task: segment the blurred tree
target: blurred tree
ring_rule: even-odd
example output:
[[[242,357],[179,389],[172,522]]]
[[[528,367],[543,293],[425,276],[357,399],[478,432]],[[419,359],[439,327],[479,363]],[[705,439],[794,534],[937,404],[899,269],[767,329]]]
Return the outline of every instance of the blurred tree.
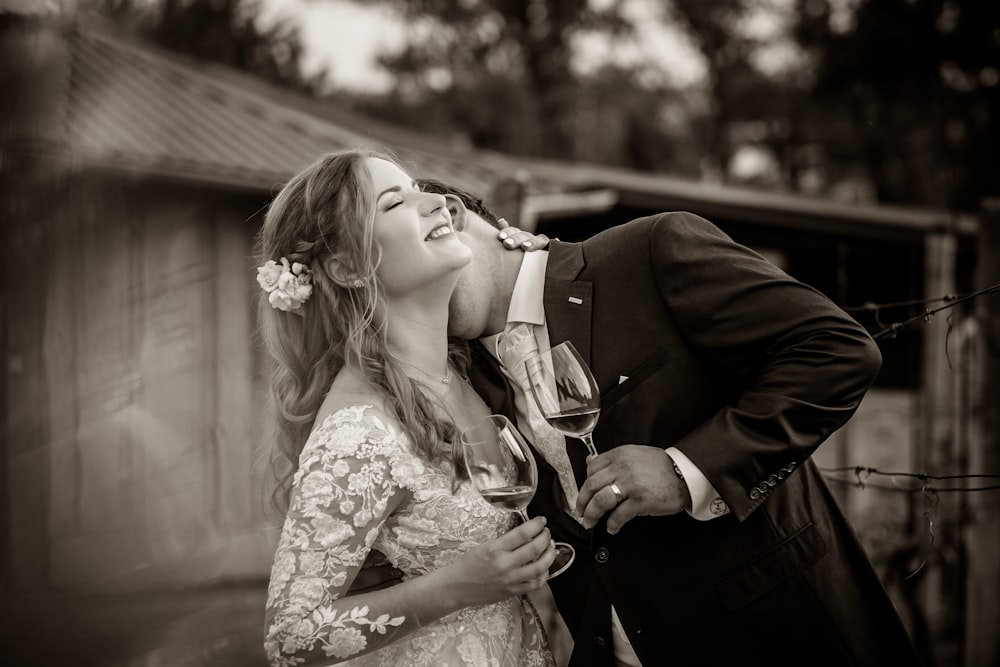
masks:
[[[757,0],[719,0],[709,3],[697,0],[674,0],[656,5],[660,21],[682,27],[703,56],[707,72],[704,112],[691,123],[703,156],[699,171],[702,177],[725,182],[755,185],[772,190],[789,190],[831,195],[834,187],[853,174],[850,168],[838,169],[817,147],[817,141],[841,127],[829,109],[812,101],[812,65],[807,53],[799,49],[789,34],[794,8],[783,2],[761,2]]]
[[[580,89],[571,65],[575,38],[585,33],[626,34],[630,27],[615,2],[602,9],[593,8],[588,0],[376,0],[400,12],[411,27],[405,47],[398,53],[382,55],[380,63],[399,77],[399,84],[388,101],[409,118],[413,109],[438,107],[446,116],[431,114],[423,120],[433,122],[450,120],[450,125],[463,128],[473,145],[522,153],[574,159],[577,155],[576,130]]]
[[[718,0],[708,3],[697,0],[673,0],[659,6],[662,20],[683,25],[698,47],[708,66],[708,87],[711,102],[706,111],[703,125],[705,154],[704,170],[726,181],[734,152],[731,131],[737,121],[737,112],[741,107],[738,102],[748,87],[754,87],[761,82],[751,66],[749,56],[754,48],[753,40],[741,34],[738,27],[749,11],[747,0]]]
[[[580,160],[628,167],[640,170],[688,176],[699,174],[704,153],[703,145],[699,139],[704,133],[700,126],[705,113],[705,96],[700,89],[673,88],[663,84],[652,84],[646,81],[641,70],[628,69],[618,65],[608,65],[578,80],[575,138],[576,156]]]
[[[1000,152],[1000,137],[993,117],[1000,101],[1000,3],[988,0],[961,3],[953,0],[858,0],[854,13],[845,13],[841,3],[824,0],[797,0],[799,19],[794,31],[798,41],[816,60],[813,103],[841,115],[850,134],[828,135],[825,146],[829,159],[863,164],[880,201],[922,204],[959,209],[977,210],[983,197],[1000,193],[1000,166],[995,156]]]
[[[258,21],[262,0],[81,0],[80,9],[101,14],[167,48],[200,59],[224,64],[246,71],[283,86],[309,92],[315,89],[313,82],[322,78],[322,71],[307,81],[300,72],[299,63],[303,48],[297,28],[287,20],[279,20],[268,26],[261,26]]]

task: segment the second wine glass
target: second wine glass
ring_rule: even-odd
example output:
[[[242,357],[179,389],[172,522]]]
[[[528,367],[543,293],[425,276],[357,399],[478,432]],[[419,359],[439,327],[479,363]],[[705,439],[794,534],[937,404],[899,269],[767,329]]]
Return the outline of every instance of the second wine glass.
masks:
[[[600,394],[598,386],[591,371],[571,342],[566,341],[529,358],[525,362],[530,391],[541,414],[552,427],[566,435],[583,440],[591,455],[598,455],[592,436],[600,411]]]
[[[485,500],[499,509],[515,513],[524,521],[530,520],[525,509],[533,497],[537,487],[537,468],[531,450],[523,437],[504,415],[491,415],[462,430],[460,439],[464,464],[473,485]],[[575,552],[569,544],[556,543],[557,556],[549,569],[548,579],[564,572],[574,560]]]

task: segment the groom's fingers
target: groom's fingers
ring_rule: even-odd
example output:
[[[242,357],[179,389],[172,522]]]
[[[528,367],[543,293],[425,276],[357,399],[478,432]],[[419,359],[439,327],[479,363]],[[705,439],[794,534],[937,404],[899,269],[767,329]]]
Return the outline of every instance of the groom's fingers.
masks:
[[[583,519],[583,523],[588,529],[593,527],[604,514],[619,505],[619,498],[612,489],[609,483],[597,488],[582,507],[580,502],[577,503],[578,511]]]
[[[576,506],[577,513],[585,519],[585,524],[589,529],[605,511],[611,508],[617,499],[609,487],[615,481],[612,470],[607,469],[591,473],[579,490]],[[602,502],[598,497],[605,488],[610,498],[605,497]],[[592,519],[588,524],[587,518]]]
[[[610,512],[607,525],[608,532],[614,534],[626,523],[637,516],[655,516],[673,514],[684,510],[683,499],[678,496],[676,483],[671,483],[675,478],[669,458],[660,448],[642,445],[620,445],[588,461],[588,477],[580,491],[577,508],[587,529],[593,527],[604,513]],[[613,482],[621,493],[621,499],[610,489]]]
[[[606,526],[609,534],[614,535],[629,521],[639,515],[640,503],[630,499],[626,499],[615,507],[609,515]]]

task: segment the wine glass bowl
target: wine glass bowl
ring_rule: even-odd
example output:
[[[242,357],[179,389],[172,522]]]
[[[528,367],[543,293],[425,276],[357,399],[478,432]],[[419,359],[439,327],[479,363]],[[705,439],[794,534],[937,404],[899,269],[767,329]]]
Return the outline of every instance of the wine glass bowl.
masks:
[[[600,394],[598,386],[589,368],[570,341],[565,341],[544,352],[539,353],[524,361],[530,392],[541,414],[552,427],[566,435],[583,440],[591,455],[598,455],[592,437],[592,433],[597,423],[600,411]]]
[[[537,487],[538,477],[537,468],[532,451],[523,437],[504,415],[490,415],[461,431],[460,440],[463,463],[473,486],[486,501],[495,507],[518,515],[522,521],[530,520],[525,510],[533,497]],[[549,569],[548,579],[557,576],[572,564],[576,553],[571,546],[563,543],[556,543],[557,556]]]
[[[503,415],[492,415],[464,430],[461,435],[464,462],[472,484],[486,501],[507,511],[517,512],[525,522],[529,519],[524,511],[534,494],[537,484],[537,468],[534,460],[526,445],[521,444],[521,436]]]

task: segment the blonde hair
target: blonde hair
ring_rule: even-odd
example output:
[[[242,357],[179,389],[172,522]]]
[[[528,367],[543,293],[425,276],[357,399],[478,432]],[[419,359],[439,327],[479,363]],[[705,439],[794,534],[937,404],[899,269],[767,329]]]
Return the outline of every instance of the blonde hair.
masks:
[[[273,363],[269,384],[278,430],[270,465],[276,482],[271,501],[278,510],[286,510],[291,478],[298,466],[298,459],[326,395],[337,373],[347,362],[358,369],[368,381],[385,395],[386,401],[418,452],[431,461],[453,444],[455,425],[440,413],[421,387],[426,386],[403,373],[400,363],[388,349],[386,331],[377,306],[384,296],[375,272],[380,256],[372,235],[375,215],[373,187],[365,162],[373,157],[399,164],[390,154],[372,150],[353,149],[327,154],[293,177],[271,202],[257,240],[257,256],[261,262],[283,258],[308,265],[312,272],[313,295],[294,313],[273,309],[265,297],[259,300],[260,331]],[[339,284],[325,269],[326,260],[335,253],[361,281],[361,286]],[[453,344],[451,354],[460,363],[464,358],[462,350]]]

